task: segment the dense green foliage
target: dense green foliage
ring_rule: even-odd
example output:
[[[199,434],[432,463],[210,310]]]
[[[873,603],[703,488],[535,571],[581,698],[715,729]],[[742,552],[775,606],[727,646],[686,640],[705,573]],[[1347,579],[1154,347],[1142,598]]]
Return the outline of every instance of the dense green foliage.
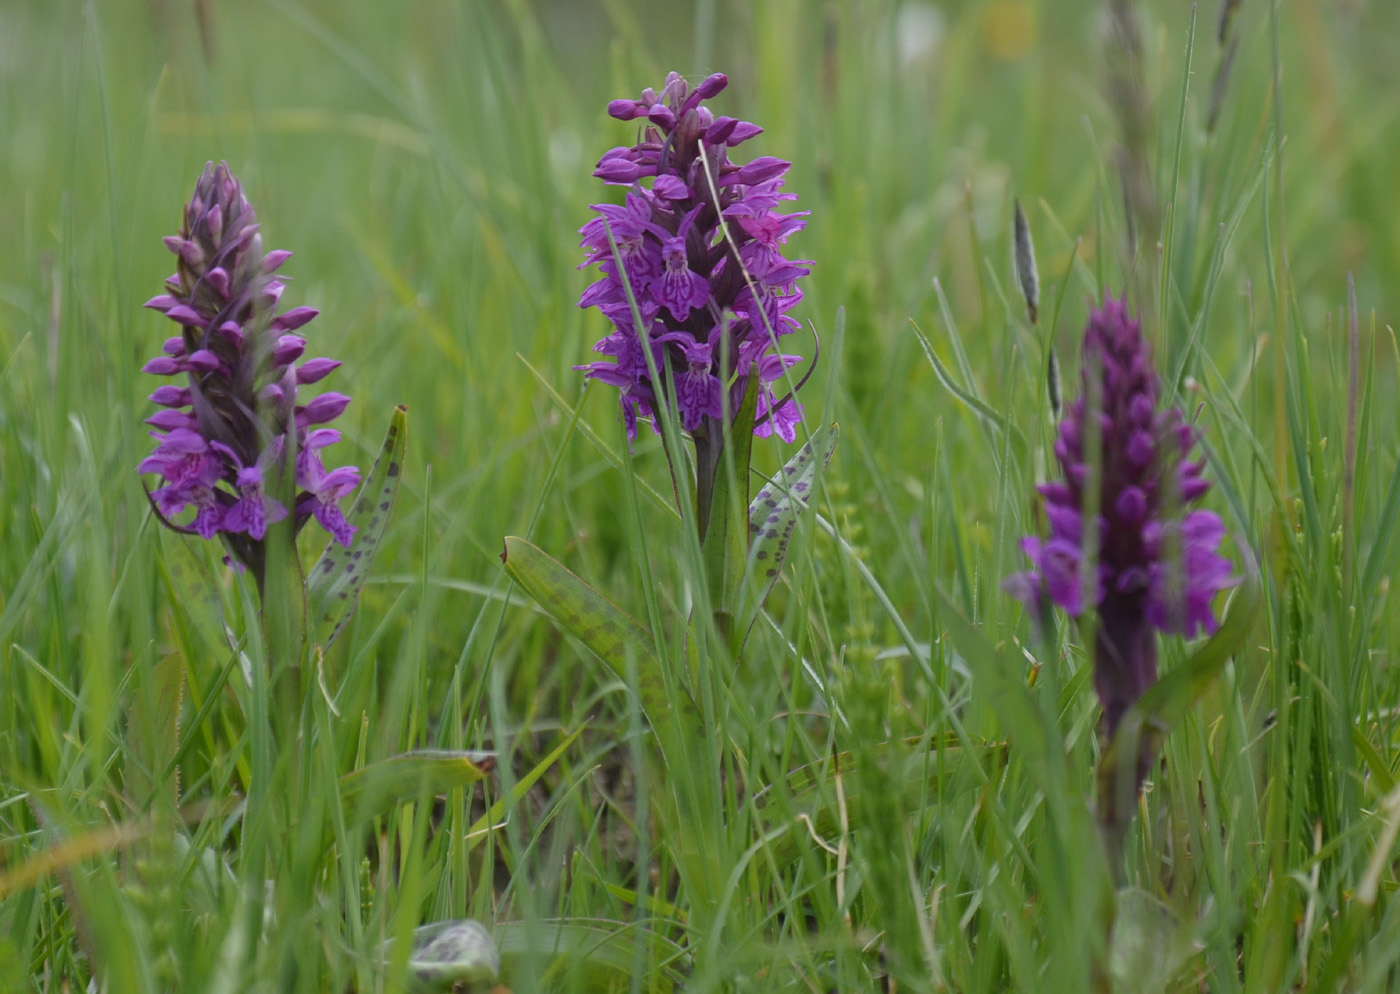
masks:
[[[1388,0],[1250,0],[1219,33],[1219,4],[1140,3],[1138,49],[1113,34],[1104,4],[1066,0],[629,3],[12,1],[0,7],[0,990],[109,991],[399,991],[414,927],[469,916],[492,928],[512,990],[875,990],[889,976],[901,991],[1130,991],[1390,990],[1400,981],[1400,915],[1392,853],[1400,818],[1400,615],[1389,601],[1400,512],[1397,347],[1389,327],[1400,307],[1400,7]],[[822,339],[821,365],[803,393],[811,428],[836,420],[842,440],[746,651],[687,657],[683,622],[701,579],[696,545],[675,515],[661,443],[645,428],[630,456],[611,392],[580,379],[605,320],[579,310],[577,230],[608,191],[589,175],[598,155],[636,133],[605,115],[606,100],[660,84],[667,70],[731,77],[715,108],[766,127],[742,152],[792,159],[789,187],[812,216],[789,254],[815,261],[799,317]],[[207,159],[228,159],[258,211],[266,246],[293,249],[285,302],[320,307],[311,350],[346,360],[335,385],[352,396],[340,458],[369,467],[395,404],[409,406],[408,456],[397,511],[353,622],[307,679],[297,807],[266,795],[272,748],[257,637],[231,652],[225,632],[256,632],[254,594],[220,565],[217,547],[161,530],[136,476],[154,379],[138,371],[168,332],[142,305],[172,268],[163,244]],[[1044,647],[999,580],[1024,565],[1016,539],[1039,528],[1032,486],[1053,470],[1045,347],[1054,342],[1067,394],[1077,389],[1077,337],[1092,300],[1125,290],[1143,318],[1169,387],[1204,428],[1215,486],[1208,501],[1260,563],[1264,606],[1242,652],[1170,736],[1129,835],[1117,903],[1093,818],[1096,706],[1081,632],[1061,623]],[[639,619],[704,690],[693,754],[664,768],[633,683],[562,631],[509,581],[499,559],[504,535],[526,536]],[[371,813],[344,803],[342,776],[369,762],[419,747],[495,751],[488,777],[413,781]],[[1039,255],[1042,321],[1027,322],[1012,273],[1012,197],[1024,204]],[[1347,273],[1360,303],[1355,480],[1349,481]],[[755,466],[771,474],[793,451],[756,439]],[[1163,639],[1166,670],[1188,658],[1180,639]],[[1238,41],[1223,88],[1216,70]]]

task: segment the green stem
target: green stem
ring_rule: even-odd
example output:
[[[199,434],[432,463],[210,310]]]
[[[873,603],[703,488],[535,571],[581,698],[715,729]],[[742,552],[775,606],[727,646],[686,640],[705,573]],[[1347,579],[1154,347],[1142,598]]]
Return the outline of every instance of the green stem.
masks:
[[[749,533],[748,529],[749,473],[759,382],[757,365],[753,363],[748,371],[746,389],[739,407],[726,427],[715,437],[719,423],[708,419],[701,433],[697,433],[697,509],[704,524],[701,534],[702,552],[712,615],[718,632],[732,653],[738,648],[733,642],[740,627],[734,622],[746,573]]]
[[[302,661],[306,650],[306,604],[304,582],[296,552],[293,517],[289,517],[269,528],[265,544],[266,562],[261,594],[261,619],[268,679],[272,726],[280,756],[278,765],[285,764],[290,799],[294,804],[299,789],[300,751],[299,738],[303,697]]]

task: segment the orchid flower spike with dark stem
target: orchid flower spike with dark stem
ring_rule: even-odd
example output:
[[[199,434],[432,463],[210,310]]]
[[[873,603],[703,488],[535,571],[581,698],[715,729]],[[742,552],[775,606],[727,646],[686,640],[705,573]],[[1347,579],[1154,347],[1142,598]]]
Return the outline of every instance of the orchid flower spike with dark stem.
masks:
[[[298,332],[319,313],[304,306],[276,313],[286,283],[273,275],[291,254],[281,250],[263,253],[256,215],[226,164],[207,165],[185,210],[181,232],[164,240],[177,259],[177,271],[166,280],[166,291],[145,303],[177,324],[179,332],[165,341],[161,355],[147,363],[143,371],[176,379],[150,395],[159,410],[147,420],[157,447],[137,468],[162,479],[149,495],[163,522],[181,531],[223,539],[231,560],[253,572],[261,589],[268,527],[294,513],[297,529],[313,517],[341,545],[350,545],[355,529],[345,519],[337,503],[357,486],[360,472],[354,466],[327,470],[322,461],[322,450],[340,438],[339,431],[325,426],[343,411],[351,398],[332,391],[307,400],[300,389],[318,382],[341,364],[328,358],[302,359],[307,342]],[[293,450],[296,494],[291,510],[276,496]]]
[[[613,118],[643,122],[637,144],[608,151],[593,175],[626,189],[623,204],[596,204],[597,215],[580,230],[588,257],[584,265],[597,265],[603,276],[584,291],[579,306],[600,308],[614,327],[594,348],[608,358],[579,367],[590,377],[617,387],[629,438],[636,438],[638,416],[651,416],[674,382],[674,396],[667,398],[697,447],[697,464],[715,464],[699,450],[716,449],[747,391],[751,370],[759,379],[754,434],[793,441],[803,407],[778,383],[801,357],[781,353],[778,340],[800,327],[789,313],[803,297],[797,282],[810,271],[807,261],[789,261],[782,253],[787,239],[806,225],[806,212],[778,213],[778,205],[796,196],[781,191],[790,163],[767,155],[741,165],[729,158],[733,149],[762,132],[757,125],[714,114],[703,104],[726,87],[727,77],[715,73],[694,88],[673,72],[660,93],[647,88],[638,99],[614,99],[608,109]],[[653,382],[644,349],[649,349],[662,382]]]
[[[1110,738],[1129,708],[1157,678],[1157,631],[1190,636],[1219,627],[1211,606],[1216,593],[1237,583],[1229,561],[1216,552],[1226,530],[1219,515],[1193,507],[1211,486],[1202,474],[1206,460],[1191,458],[1198,434],[1177,407],[1159,408],[1161,385],[1139,322],[1130,317],[1125,302],[1108,298],[1091,316],[1084,334],[1081,368],[1083,396],[1068,406],[1054,449],[1065,479],[1040,486],[1049,527],[1049,537],[1028,536],[1021,541],[1033,569],[1008,578],[1005,588],[1038,613],[1049,602],[1077,617],[1092,609],[1099,615],[1093,655],[1094,679]],[[1093,426],[1100,444],[1098,453],[1085,451]],[[1089,501],[1086,487],[1097,479],[1097,501]],[[1084,520],[1089,507],[1097,507],[1095,521]]]

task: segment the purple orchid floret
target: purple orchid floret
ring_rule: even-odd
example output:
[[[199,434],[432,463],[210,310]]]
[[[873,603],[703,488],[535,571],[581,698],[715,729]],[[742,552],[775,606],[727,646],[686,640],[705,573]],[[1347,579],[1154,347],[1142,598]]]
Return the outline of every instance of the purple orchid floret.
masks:
[[[786,261],[781,252],[788,237],[805,227],[807,212],[776,214],[777,204],[796,195],[779,192],[790,162],[764,156],[742,165],[729,160],[730,149],[762,132],[756,125],[714,115],[702,104],[727,86],[724,74],[714,74],[692,89],[680,75],[671,72],[661,93],[646,89],[639,100],[619,99],[609,103],[608,113],[619,120],[645,120],[637,145],[605,152],[594,174],[607,183],[628,186],[623,205],[595,204],[597,215],[580,229],[587,266],[596,264],[603,276],[583,293],[579,306],[600,308],[615,328],[593,348],[609,359],[575,367],[617,388],[629,439],[635,439],[637,417],[655,414],[658,386],[650,378],[643,339],[663,377],[668,369],[675,384],[674,404],[685,431],[721,438],[725,412],[736,412],[747,390],[749,370],[757,363],[759,383],[755,434],[793,441],[803,408],[787,390],[777,395],[775,386],[801,357],[779,354],[778,340],[801,326],[787,312],[803,298],[796,281],[809,272],[809,261]],[[642,327],[637,329],[624,278],[636,301]]]
[[[309,426],[328,423],[343,411],[350,398],[333,392],[299,403],[298,388],[321,380],[341,364],[325,357],[300,361],[307,341],[296,333],[319,313],[305,306],[274,313],[286,284],[273,274],[291,254],[281,249],[263,254],[256,216],[226,164],[207,165],[185,210],[182,231],[164,240],[179,262],[163,293],[145,303],[176,323],[180,333],[169,338],[143,371],[182,378],[183,385],[160,386],[150,397],[162,409],[147,419],[158,445],[137,471],[160,475],[163,484],[150,493],[157,510],[169,524],[192,508],[193,518],[178,527],[206,538],[222,536],[234,561],[261,574],[266,528],[287,516],[289,510],[270,493],[283,472],[291,439],[295,441],[296,527],[314,518],[338,541],[348,547],[355,531],[345,520],[336,503],[358,485],[359,473],[353,466],[326,471],[320,451],[340,436],[335,430]]]
[[[1216,513],[1189,507],[1205,494],[1210,484],[1201,474],[1206,461],[1190,459],[1198,434],[1176,407],[1159,410],[1160,382],[1139,322],[1130,318],[1125,301],[1108,298],[1091,315],[1083,340],[1081,375],[1084,396],[1069,406],[1054,447],[1065,480],[1039,486],[1049,527],[1049,537],[1026,536],[1021,543],[1034,568],[1008,578],[1004,587],[1035,611],[1048,600],[1075,617],[1094,607],[1099,618],[1094,655],[1094,679],[1110,735],[1128,709],[1157,678],[1156,630],[1189,636],[1218,629],[1211,603],[1218,592],[1237,583],[1229,561],[1216,552],[1226,529]],[[1095,576],[1085,577],[1084,486],[1092,476],[1085,452],[1086,418],[1097,418],[1101,442],[1097,528],[1098,550]],[[1099,398],[1096,412],[1085,409],[1089,397]]]

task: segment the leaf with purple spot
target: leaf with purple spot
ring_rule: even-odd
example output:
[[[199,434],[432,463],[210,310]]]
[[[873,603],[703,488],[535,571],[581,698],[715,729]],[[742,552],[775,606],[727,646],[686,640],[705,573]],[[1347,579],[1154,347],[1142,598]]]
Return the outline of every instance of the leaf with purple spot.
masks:
[[[332,539],[315,564],[306,579],[310,632],[313,642],[325,649],[339,636],[349,620],[387,527],[399,488],[406,445],[407,407],[397,406],[394,411],[380,454],[359,489],[346,519],[355,530],[355,538],[348,549]]]
[[[839,438],[839,426],[833,422],[830,426],[819,428],[773,479],[761,489],[749,506],[749,539],[748,572],[745,587],[752,599],[748,601],[750,614],[745,619],[745,629],[751,623],[774,585],[787,555],[788,547],[798,519],[808,505],[819,474],[828,466]]]

